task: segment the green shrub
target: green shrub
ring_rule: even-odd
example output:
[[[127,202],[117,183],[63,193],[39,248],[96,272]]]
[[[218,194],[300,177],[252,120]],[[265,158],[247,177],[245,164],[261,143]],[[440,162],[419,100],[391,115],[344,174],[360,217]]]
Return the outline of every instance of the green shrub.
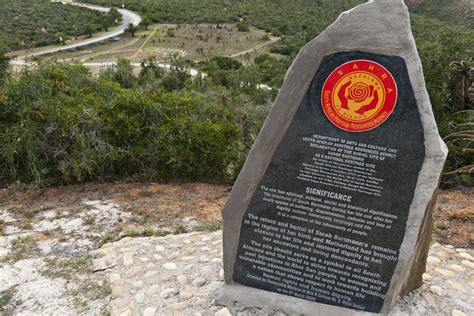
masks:
[[[220,105],[217,98],[199,93],[182,90],[173,92],[161,91],[145,92],[135,85],[135,77],[131,78],[132,89],[123,88],[122,77],[112,73],[95,78],[83,66],[47,63],[8,81],[0,95],[0,176],[6,181],[33,182],[39,185],[69,183],[136,176],[146,179],[163,180],[195,180],[224,181],[230,179],[237,171],[231,168],[239,155],[235,148],[241,137],[240,130],[230,111]]]

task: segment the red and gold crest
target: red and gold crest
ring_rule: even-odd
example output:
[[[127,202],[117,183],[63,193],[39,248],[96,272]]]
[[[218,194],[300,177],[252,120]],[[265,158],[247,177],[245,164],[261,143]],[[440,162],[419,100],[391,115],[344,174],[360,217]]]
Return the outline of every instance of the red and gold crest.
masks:
[[[383,66],[373,61],[360,59],[348,62],[338,67],[329,75],[324,84],[322,91],[321,100],[324,113],[331,122],[338,127],[344,130],[352,132],[362,132],[374,129],[386,121],[393,111],[397,100],[397,85],[391,73]]]

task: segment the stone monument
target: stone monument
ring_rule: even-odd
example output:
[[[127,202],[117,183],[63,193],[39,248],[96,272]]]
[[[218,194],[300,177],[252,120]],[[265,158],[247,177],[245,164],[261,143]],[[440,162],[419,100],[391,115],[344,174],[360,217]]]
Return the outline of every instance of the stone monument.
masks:
[[[331,26],[302,48],[288,72],[283,86],[223,210],[225,288],[216,303],[226,305],[238,302],[242,305],[306,315],[351,315],[361,313],[387,313],[396,304],[397,299],[420,285],[428,250],[432,221],[432,209],[440,176],[447,154],[447,148],[439,136],[426,89],[421,64],[410,28],[408,11],[402,0],[376,0],[358,6],[342,14]]]

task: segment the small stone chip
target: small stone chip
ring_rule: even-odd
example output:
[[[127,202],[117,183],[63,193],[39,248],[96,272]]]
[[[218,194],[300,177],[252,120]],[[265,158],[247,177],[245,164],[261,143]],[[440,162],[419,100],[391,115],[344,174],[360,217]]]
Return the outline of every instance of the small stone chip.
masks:
[[[194,278],[193,282],[192,282],[195,287],[201,287],[206,284],[207,280],[204,278],[199,277],[195,279]]]
[[[112,286],[111,293],[112,298],[118,298],[122,296],[123,294],[123,285],[117,285],[113,287]]]
[[[129,309],[126,310],[119,314],[119,316],[133,316],[133,311]]]
[[[181,275],[177,277],[177,281],[180,285],[184,287],[188,282],[188,277],[184,275]]]
[[[450,269],[457,272],[461,272],[465,271],[465,268],[459,265],[453,264],[452,263],[449,267],[449,269]]]
[[[146,308],[143,312],[143,316],[154,316],[156,313],[157,309],[154,307],[150,307]]]
[[[430,287],[431,292],[432,292],[437,295],[439,296],[443,296],[445,295],[444,291],[441,287],[437,286],[434,286],[434,285]]]
[[[178,294],[178,290],[174,288],[168,288],[160,292],[160,297],[165,298],[169,298]]]
[[[451,316],[465,316],[467,315],[463,312],[457,309],[453,309],[451,312]]]
[[[179,298],[182,300],[188,300],[192,298],[193,297],[193,293],[185,291],[184,291],[179,294]]]
[[[177,269],[177,267],[175,263],[170,262],[168,263],[163,264],[163,268],[167,269],[168,270],[173,270]]]
[[[474,263],[468,260],[464,260],[460,263],[466,267],[470,269],[474,269]]]
[[[443,259],[448,259],[450,256],[447,252],[443,251],[438,251],[436,254],[437,257]]]
[[[156,245],[156,250],[157,252],[161,252],[165,250],[165,249],[162,245],[158,245],[157,247]]]
[[[135,294],[135,301],[140,304],[144,303],[145,299],[145,294],[142,292]]]
[[[426,273],[425,272],[422,276],[422,279],[425,281],[431,281],[433,278],[430,274]]]
[[[438,264],[442,261],[440,259],[435,257],[429,256],[428,255],[427,262],[427,263],[432,265],[437,264]]]
[[[185,303],[181,302],[182,303],[177,303],[171,304],[168,306],[168,310],[169,309],[173,311],[181,311],[185,309],[187,308],[185,307],[187,307]]]
[[[228,308],[225,307],[221,309],[214,314],[214,316],[232,316]]]
[[[153,285],[148,288],[147,293],[146,291],[147,296],[152,296],[156,294],[158,289],[158,285]]]
[[[444,277],[446,278],[450,278],[454,276],[454,272],[450,270],[446,269],[439,268],[435,268],[434,271],[440,274]]]
[[[465,252],[462,252],[458,254],[458,256],[464,259],[469,260],[474,260],[474,259],[470,254]]]

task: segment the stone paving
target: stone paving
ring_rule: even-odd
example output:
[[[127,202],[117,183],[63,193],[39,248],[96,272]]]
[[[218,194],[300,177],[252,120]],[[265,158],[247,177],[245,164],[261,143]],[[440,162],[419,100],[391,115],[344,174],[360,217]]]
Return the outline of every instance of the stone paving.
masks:
[[[107,244],[93,252],[95,269],[101,274],[105,273],[110,281],[111,289],[111,300],[108,307],[109,314],[122,316],[129,315],[213,315],[217,316],[234,315],[267,315],[258,309],[243,309],[237,305],[227,307],[215,306],[214,301],[223,285],[222,252],[221,231],[212,233],[196,233],[159,237],[125,238],[115,243]],[[456,248],[435,243],[431,246],[423,286],[402,300],[390,315],[450,315],[455,316],[474,315],[474,265],[473,250]],[[273,315],[285,315],[276,310]]]

